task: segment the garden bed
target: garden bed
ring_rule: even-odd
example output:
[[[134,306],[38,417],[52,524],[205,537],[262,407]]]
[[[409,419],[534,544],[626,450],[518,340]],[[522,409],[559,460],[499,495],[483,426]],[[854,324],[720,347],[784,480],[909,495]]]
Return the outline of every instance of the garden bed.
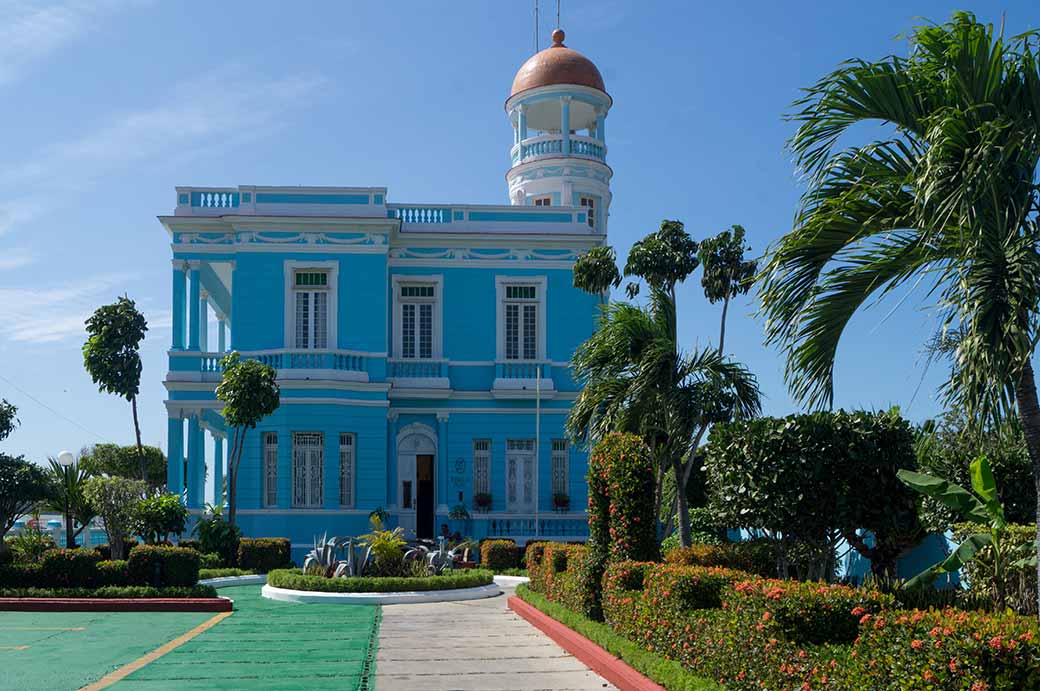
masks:
[[[393,604],[468,600],[492,597],[501,593],[490,571],[476,569],[435,576],[421,577],[374,577],[328,578],[286,570],[276,570],[269,573],[261,594],[266,598],[301,603],[352,604]]]
[[[0,588],[0,611],[39,611],[44,612],[67,611],[117,611],[220,612],[232,610],[232,601],[218,596],[213,588],[206,584],[192,587],[154,588],[150,587],[56,588]]]

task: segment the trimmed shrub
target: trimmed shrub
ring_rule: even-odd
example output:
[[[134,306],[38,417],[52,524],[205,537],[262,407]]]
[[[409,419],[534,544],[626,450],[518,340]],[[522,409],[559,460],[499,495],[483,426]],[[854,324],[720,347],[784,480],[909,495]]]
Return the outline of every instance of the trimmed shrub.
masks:
[[[349,593],[356,592],[388,592],[442,590],[477,587],[492,583],[494,575],[491,571],[480,569],[467,569],[436,576],[416,577],[374,577],[326,578],[322,576],[301,574],[298,570],[279,569],[269,572],[267,583],[274,587],[308,591]]]
[[[0,587],[17,588],[39,587],[42,583],[42,566],[37,563],[8,563],[0,566]]]
[[[544,550],[544,545],[549,544],[551,540],[531,540],[526,543],[521,556],[521,568],[526,569],[530,569],[530,564],[529,559],[533,557],[536,561],[540,562],[541,556]]]
[[[522,551],[513,540],[498,539],[482,541],[480,547],[480,559],[481,567],[497,572],[507,569],[518,568],[520,564]]]
[[[126,560],[105,560],[97,562],[97,578],[96,582],[99,587],[120,587],[132,585],[129,572],[128,563]]]
[[[209,579],[231,577],[249,575],[255,575],[254,572],[237,568],[216,568],[214,569],[200,568],[199,577],[200,581]]]
[[[128,562],[129,573],[133,583],[158,587],[185,587],[195,585],[198,580],[200,558],[198,552],[185,548],[166,546],[141,546],[131,552]]]
[[[111,599],[134,598],[216,598],[218,593],[212,586],[197,585],[189,587],[172,587],[158,588],[146,586],[134,586],[86,588],[0,588],[0,597],[31,598],[88,598]]]
[[[200,569],[214,569],[227,568],[224,561],[219,554],[213,553],[200,553]]]
[[[290,542],[288,538],[243,538],[239,541],[238,550],[238,567],[242,569],[251,570],[262,573],[288,566],[290,562]]]
[[[178,547],[193,549],[201,553],[203,551],[199,540],[195,539],[181,539],[176,543]]]
[[[94,547],[94,551],[99,554],[102,561],[111,560],[111,548],[109,544],[103,543]],[[124,541],[124,547],[127,555],[129,555],[132,550],[140,544],[136,539],[128,539]]]
[[[644,575],[644,606],[653,614],[657,616],[665,615],[680,616],[693,610],[721,608],[723,590],[728,586],[746,579],[749,574],[715,567],[706,567],[675,565],[664,565],[645,570]]]
[[[773,620],[788,640],[800,644],[851,643],[858,634],[860,620],[866,615],[874,616],[884,609],[894,607],[894,599],[873,589],[769,579],[754,579],[736,583],[727,599],[730,604],[760,612],[766,620]]]
[[[858,688],[883,689],[904,689],[1013,691],[1040,688],[1040,637],[1035,619],[1006,614],[979,614],[948,609],[943,611],[895,611],[867,619],[862,626],[848,663],[842,670],[841,678]]]
[[[41,581],[37,585],[59,588],[72,587],[93,587],[96,583],[98,576],[97,564],[100,560],[99,555],[94,551],[75,549],[58,549],[51,550],[44,554],[40,562],[41,570]]]
[[[677,547],[670,549],[663,554],[666,563],[710,567],[720,567],[739,570],[765,577],[775,576],[776,569],[775,548],[773,542],[768,540],[752,540],[745,542],[717,544],[695,544],[685,548]]]
[[[603,580],[602,599],[602,608],[605,621],[613,627],[615,631],[623,635],[629,635],[639,620],[645,577],[648,571],[658,565],[651,562],[642,562],[626,561],[608,564]]]

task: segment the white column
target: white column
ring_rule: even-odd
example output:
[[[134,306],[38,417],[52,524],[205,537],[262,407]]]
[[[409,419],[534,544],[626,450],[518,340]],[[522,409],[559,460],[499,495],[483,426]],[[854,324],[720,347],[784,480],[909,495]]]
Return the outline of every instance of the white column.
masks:
[[[218,352],[223,354],[226,350],[226,317],[221,313],[217,312],[216,314],[218,322],[218,328],[217,332],[218,342]]]
[[[200,350],[203,352],[208,352],[208,292],[203,289],[200,293],[199,315],[200,331],[199,337],[200,343]]]
[[[562,145],[562,154],[565,156],[570,154],[570,106],[571,96],[561,96],[561,123]]]

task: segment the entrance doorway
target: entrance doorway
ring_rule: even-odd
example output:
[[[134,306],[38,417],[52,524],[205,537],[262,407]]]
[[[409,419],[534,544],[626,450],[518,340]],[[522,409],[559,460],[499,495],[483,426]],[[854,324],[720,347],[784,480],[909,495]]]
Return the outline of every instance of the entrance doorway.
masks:
[[[416,476],[417,480],[416,497],[416,534],[419,539],[433,539],[434,535],[435,510],[434,497],[434,455],[416,455]]]

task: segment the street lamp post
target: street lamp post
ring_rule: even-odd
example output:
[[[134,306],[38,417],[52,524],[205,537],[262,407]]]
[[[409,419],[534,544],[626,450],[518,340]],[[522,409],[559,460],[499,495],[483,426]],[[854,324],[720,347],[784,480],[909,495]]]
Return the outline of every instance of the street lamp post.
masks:
[[[65,485],[69,487],[69,473],[73,471],[72,467],[75,463],[75,457],[69,450],[62,450],[57,456],[57,462],[63,469]],[[66,544],[66,548],[70,549],[75,548],[73,518],[66,503],[64,514]]]

